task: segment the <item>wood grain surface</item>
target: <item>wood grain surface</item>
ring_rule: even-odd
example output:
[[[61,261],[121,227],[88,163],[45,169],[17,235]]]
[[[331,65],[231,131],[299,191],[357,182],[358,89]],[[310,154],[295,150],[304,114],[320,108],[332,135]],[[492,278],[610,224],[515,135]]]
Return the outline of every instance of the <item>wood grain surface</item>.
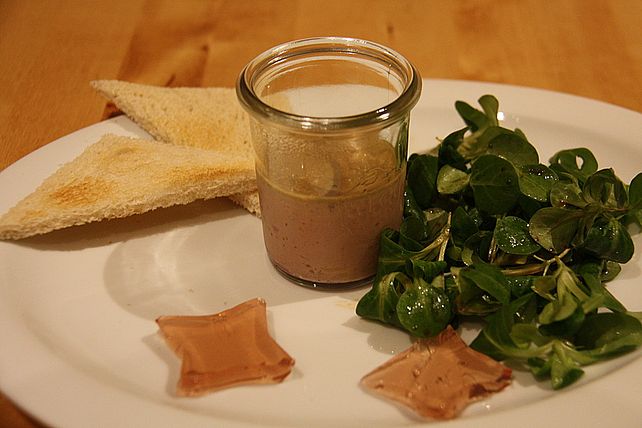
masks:
[[[342,35],[369,39],[389,46],[405,55],[416,65],[423,77],[488,81],[548,89],[588,97],[642,112],[642,1],[638,0],[424,0],[277,0],[271,1],[225,0],[213,1],[197,0],[0,0],[0,170],[57,138],[104,119],[112,112],[87,83],[93,79],[117,79],[166,86],[233,86],[241,67],[257,54],[278,43],[298,38],[326,35]],[[40,426],[0,394],[0,427]]]

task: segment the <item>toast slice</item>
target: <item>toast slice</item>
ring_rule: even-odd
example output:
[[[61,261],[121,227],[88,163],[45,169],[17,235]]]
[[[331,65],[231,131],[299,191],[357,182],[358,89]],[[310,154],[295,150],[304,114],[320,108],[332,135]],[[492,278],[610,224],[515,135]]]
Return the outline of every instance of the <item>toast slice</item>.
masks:
[[[0,218],[0,239],[19,239],[72,226],[106,219],[123,217],[173,205],[184,204],[197,200],[226,196],[234,193],[255,191],[256,187],[253,161],[242,155],[167,144],[135,138],[107,135],[89,147],[75,159],[61,167],[41,184],[34,192],[27,196]]]
[[[218,87],[206,88],[170,88],[113,80],[97,80],[91,82],[91,86],[113,103],[130,118],[155,138],[162,142],[211,150],[223,153],[233,153],[253,161],[253,155],[248,117],[238,101],[234,89]],[[257,192],[235,194],[231,199],[256,215],[260,215],[259,201]]]

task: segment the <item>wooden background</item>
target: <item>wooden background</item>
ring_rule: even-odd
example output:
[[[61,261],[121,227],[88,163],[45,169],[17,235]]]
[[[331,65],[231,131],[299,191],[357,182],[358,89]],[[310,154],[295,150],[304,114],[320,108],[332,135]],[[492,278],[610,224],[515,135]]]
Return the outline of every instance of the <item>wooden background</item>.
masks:
[[[365,38],[388,45],[408,57],[425,77],[489,81],[548,89],[593,98],[642,112],[642,1],[638,0],[321,0],[276,0],[272,1],[228,0],[211,1],[199,0],[0,0],[0,169],[57,138],[104,119],[109,113],[104,100],[87,85],[91,79],[118,79],[166,86],[233,86],[241,67],[258,53],[280,42],[311,36],[338,35]],[[40,426],[0,394],[0,427]]]

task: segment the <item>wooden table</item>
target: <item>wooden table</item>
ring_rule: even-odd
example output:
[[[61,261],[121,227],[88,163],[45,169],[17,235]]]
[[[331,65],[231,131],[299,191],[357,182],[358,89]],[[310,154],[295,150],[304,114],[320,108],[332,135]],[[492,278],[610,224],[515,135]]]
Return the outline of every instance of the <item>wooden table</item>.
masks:
[[[489,81],[548,89],[589,97],[642,112],[642,3],[638,0],[514,0],[510,1],[404,0],[284,0],[280,1],[128,0],[93,1],[87,0],[4,0],[0,2],[0,170],[56,138],[106,118],[106,102],[87,85],[91,79],[116,79],[168,86],[233,86],[240,68],[255,55],[276,44],[292,39],[322,35],[342,35],[370,39],[390,46],[410,58],[424,77]],[[0,395],[0,426],[29,427],[40,426],[11,403],[5,396]]]

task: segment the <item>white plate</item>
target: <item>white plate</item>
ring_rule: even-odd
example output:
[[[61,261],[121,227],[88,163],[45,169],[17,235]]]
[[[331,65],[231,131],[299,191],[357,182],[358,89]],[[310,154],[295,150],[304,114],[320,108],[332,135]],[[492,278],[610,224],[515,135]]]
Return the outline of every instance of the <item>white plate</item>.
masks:
[[[375,427],[408,426],[425,423],[399,407],[366,393],[358,385],[360,377],[411,343],[405,333],[356,318],[353,306],[365,290],[329,294],[300,288],[285,281],[270,266],[263,249],[260,221],[224,200],[214,200],[129,218],[69,229],[18,242],[0,242],[0,388],[35,417],[54,426],[193,426],[202,425],[249,426],[360,426]],[[476,105],[477,98],[487,92],[498,96],[507,127],[523,128],[545,161],[557,149],[581,146],[591,147],[602,166],[612,166],[627,183],[642,166],[642,115],[604,103],[551,92],[486,83],[426,80],[422,97],[412,116],[411,152],[427,148],[462,124],[452,105],[460,98]],[[270,328],[277,341],[297,360],[294,371],[281,385],[236,387],[199,398],[176,398],[173,393],[180,363],[159,337],[154,320],[158,315],[214,313],[259,295],[267,300]],[[514,383],[504,392],[470,406],[452,426],[494,427],[514,423],[518,426],[573,426],[589,425],[638,426],[642,416],[639,400],[642,395],[642,359],[640,352],[590,367],[581,381],[567,390],[552,393],[546,383],[535,383],[527,373],[516,373]],[[37,150],[0,173],[0,212],[4,212],[57,168],[105,133],[147,136],[127,119],[119,117],[78,131]],[[610,288],[631,310],[642,310],[641,263],[639,252]],[[471,339],[473,331],[464,331],[464,338]]]

